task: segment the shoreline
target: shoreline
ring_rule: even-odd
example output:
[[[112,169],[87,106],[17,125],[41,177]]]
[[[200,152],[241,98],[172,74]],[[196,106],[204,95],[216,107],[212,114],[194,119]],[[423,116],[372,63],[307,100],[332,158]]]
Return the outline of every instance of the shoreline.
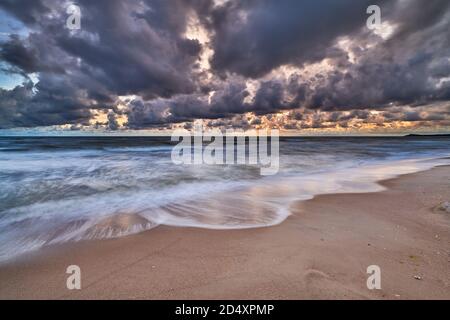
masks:
[[[405,175],[378,182],[388,190],[373,193],[329,194],[319,195],[310,200],[296,202],[291,207],[291,215],[281,224],[270,227],[234,230],[215,230],[195,228],[159,226],[141,233],[114,239],[85,241],[55,245],[0,265],[0,298],[7,299],[23,298],[40,299],[97,299],[133,298],[146,299],[418,299],[450,299],[450,252],[445,244],[450,243],[450,214],[433,212],[433,208],[441,202],[450,200],[450,166],[440,166],[429,170]],[[82,289],[70,291],[66,288],[66,267],[73,264],[79,265],[82,273]],[[368,290],[366,268],[373,264],[381,266],[381,290]]]

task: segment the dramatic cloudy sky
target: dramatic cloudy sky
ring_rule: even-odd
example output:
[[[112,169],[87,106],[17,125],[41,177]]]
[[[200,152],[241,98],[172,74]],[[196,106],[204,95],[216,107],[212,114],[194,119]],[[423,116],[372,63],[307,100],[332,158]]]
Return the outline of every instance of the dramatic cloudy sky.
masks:
[[[69,130],[120,132],[143,129],[190,128],[193,120],[202,119],[211,127],[248,129],[269,127],[302,132],[367,132],[450,131],[450,0],[303,0],[80,0],[72,2],[81,8],[81,30],[71,30],[66,27],[68,1],[57,0],[0,0],[0,129]],[[381,23],[378,28],[368,29],[366,8],[373,3],[381,7]]]

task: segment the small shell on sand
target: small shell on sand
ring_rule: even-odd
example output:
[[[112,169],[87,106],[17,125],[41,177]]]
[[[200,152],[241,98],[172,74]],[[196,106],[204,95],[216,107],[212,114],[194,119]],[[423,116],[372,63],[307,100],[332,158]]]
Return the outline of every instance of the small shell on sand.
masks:
[[[446,201],[446,202],[441,203],[438,208],[440,209],[438,210],[444,211],[448,213],[450,213],[450,202]]]

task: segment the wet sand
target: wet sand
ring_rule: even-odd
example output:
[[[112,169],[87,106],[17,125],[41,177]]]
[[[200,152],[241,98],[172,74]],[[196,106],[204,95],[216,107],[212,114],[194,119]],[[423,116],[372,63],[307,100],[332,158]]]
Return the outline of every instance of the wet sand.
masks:
[[[116,239],[97,241],[86,241],[49,247],[0,266],[0,298],[7,299],[280,299],[450,299],[450,214],[436,208],[439,204],[450,199],[450,167],[446,166],[381,182],[388,190],[375,193],[322,195],[310,200],[296,203],[291,207],[292,215],[280,225],[264,228],[240,230],[211,230],[192,228],[159,227],[139,234]],[[81,267],[81,290],[67,290],[66,285],[66,267],[75,264]],[[366,284],[367,276],[366,269],[369,265],[378,265],[381,269],[381,290],[368,290]]]

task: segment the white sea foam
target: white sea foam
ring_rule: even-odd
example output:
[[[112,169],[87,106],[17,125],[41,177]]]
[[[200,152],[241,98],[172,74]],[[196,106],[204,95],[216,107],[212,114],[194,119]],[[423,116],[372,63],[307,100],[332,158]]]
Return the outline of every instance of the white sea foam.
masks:
[[[170,151],[165,147],[155,147],[159,152],[145,152],[146,147],[134,149],[122,148],[113,152],[109,150],[90,150],[61,152],[39,153],[1,154],[0,159],[7,167],[0,169],[0,182],[2,206],[0,212],[0,261],[52,244],[87,239],[100,239],[118,237],[147,230],[159,225],[216,229],[239,229],[272,226],[283,222],[290,215],[290,206],[296,201],[310,199],[319,194],[374,192],[384,190],[378,181],[404,174],[426,170],[438,165],[450,164],[450,160],[443,157],[450,155],[445,147],[432,145],[433,150],[416,154],[409,147],[400,154],[392,153],[377,157],[378,153],[387,149],[382,145],[375,145],[367,155],[351,145],[337,146],[349,153],[306,150],[296,150],[297,142],[281,158],[281,171],[279,175],[261,178],[258,168],[250,166],[174,166],[170,161]],[[6,161],[9,155],[15,161]]]

